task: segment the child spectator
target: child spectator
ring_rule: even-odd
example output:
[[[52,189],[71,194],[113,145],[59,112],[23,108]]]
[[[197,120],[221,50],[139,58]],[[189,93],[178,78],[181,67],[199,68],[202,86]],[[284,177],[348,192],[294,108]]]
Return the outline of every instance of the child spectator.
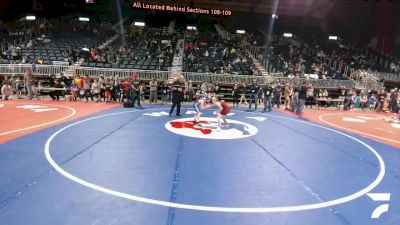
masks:
[[[79,86],[78,85],[75,81],[76,80],[72,80],[72,82],[70,86],[71,93],[72,97],[72,101],[77,101],[78,94],[79,90]]]
[[[375,103],[376,99],[375,94],[372,94],[369,99],[369,106],[370,110],[373,110],[375,106]]]

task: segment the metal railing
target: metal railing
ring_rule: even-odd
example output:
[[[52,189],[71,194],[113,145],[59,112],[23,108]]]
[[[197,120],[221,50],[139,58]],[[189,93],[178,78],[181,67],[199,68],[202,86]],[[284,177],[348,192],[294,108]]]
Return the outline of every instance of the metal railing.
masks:
[[[192,82],[199,83],[205,81],[212,81],[215,83],[230,85],[235,83],[250,84],[255,81],[256,83],[261,85],[269,82],[279,83],[283,85],[287,84],[300,85],[305,81],[309,82],[316,88],[332,89],[341,87],[349,89],[354,88],[372,90],[379,90],[383,85],[383,83],[369,80],[360,81],[348,80],[320,79],[316,80],[312,80],[304,78],[299,79],[295,78],[282,77],[280,73],[270,76],[241,75],[225,74],[195,73],[184,72],[182,74],[187,81],[191,80]],[[91,77],[96,78],[102,75],[105,77],[118,77],[122,79],[130,77],[134,72],[137,76],[139,80],[148,81],[154,77],[159,80],[168,81],[170,78],[170,71],[164,71],[142,70],[126,69],[104,68],[81,67],[77,66],[44,65],[37,65],[33,75],[46,76],[53,74],[58,74],[67,70],[68,69],[74,69],[76,75],[83,76],[88,75]],[[12,65],[0,65],[0,74],[6,75],[23,74],[33,65],[27,64],[16,64]]]
[[[32,66],[32,64],[2,64],[4,65],[0,65],[0,74],[7,75],[13,75],[24,74],[30,67],[33,71],[33,75],[42,75],[59,74],[65,71],[69,68],[69,66],[55,65],[38,65]]]
[[[170,72],[168,71],[163,71],[145,70],[125,69],[105,68],[83,67],[77,67],[75,71],[75,75],[83,76],[87,75],[91,77],[100,77],[100,75],[104,76],[105,77],[117,77],[121,78],[121,79],[130,77],[134,72],[137,75],[138,79],[146,80],[150,80],[154,77],[155,77],[160,80],[168,80]]]
[[[400,81],[400,74],[391,73],[379,72],[367,72],[369,73],[373,76],[377,78],[378,80],[393,81]]]

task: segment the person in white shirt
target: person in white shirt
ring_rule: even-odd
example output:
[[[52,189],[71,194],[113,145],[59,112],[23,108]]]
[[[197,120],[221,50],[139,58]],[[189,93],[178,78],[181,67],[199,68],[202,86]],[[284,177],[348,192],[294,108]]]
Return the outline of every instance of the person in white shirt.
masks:
[[[95,79],[93,83],[91,85],[91,91],[93,94],[96,100],[96,102],[100,102],[100,85],[98,81],[98,79]]]
[[[13,90],[10,84],[9,85],[9,81],[5,81],[1,89],[2,100],[12,100],[13,98]]]

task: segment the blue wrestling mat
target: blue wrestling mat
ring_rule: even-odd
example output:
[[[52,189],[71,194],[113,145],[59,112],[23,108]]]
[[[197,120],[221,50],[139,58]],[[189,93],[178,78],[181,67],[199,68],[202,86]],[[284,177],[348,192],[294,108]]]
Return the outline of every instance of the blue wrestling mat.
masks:
[[[44,130],[0,145],[0,225],[63,225],[103,225],[119,224],[142,225],[251,225],[259,224],[318,225],[358,225],[379,224],[400,225],[400,150],[356,135],[343,132],[278,112],[267,113],[232,110],[227,119],[229,124],[218,131],[216,117],[213,110],[204,111],[201,121],[202,127],[194,126],[192,108],[183,109],[181,118],[168,116],[169,107],[153,106],[142,110],[114,109],[82,119]]]

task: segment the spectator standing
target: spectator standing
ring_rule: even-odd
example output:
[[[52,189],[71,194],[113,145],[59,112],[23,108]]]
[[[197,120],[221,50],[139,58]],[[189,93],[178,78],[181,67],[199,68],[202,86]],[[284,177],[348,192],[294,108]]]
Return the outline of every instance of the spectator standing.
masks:
[[[117,100],[119,102],[123,102],[124,94],[124,86],[122,82],[122,80],[118,80],[114,90],[115,90],[116,101]]]
[[[258,95],[259,87],[256,83],[257,82],[253,81],[251,86],[249,88],[250,101],[249,106],[249,110],[251,110],[251,107],[254,100],[255,107],[255,110],[257,110],[258,99]]]
[[[263,103],[264,99],[264,97],[263,92],[261,87],[260,87],[257,94],[258,96],[257,95],[258,99],[258,104],[259,104]]]
[[[367,94],[365,90],[361,90],[360,95],[360,106],[363,111],[368,107],[368,98]]]
[[[18,79],[17,77],[15,85],[16,87],[17,92],[16,90],[17,99],[20,99],[20,95],[21,96],[24,89],[24,85],[23,80],[22,81],[19,77]]]
[[[275,103],[277,106],[277,108],[281,108],[280,107],[282,92],[282,88],[280,84],[278,83],[274,88],[273,99],[274,97],[274,99],[272,103],[272,108]]]
[[[298,94],[298,100],[296,112],[297,115],[302,115],[306,99],[307,99],[307,94],[309,86],[306,82],[303,82],[303,83],[300,88]]]
[[[30,101],[33,97],[34,94],[37,99],[37,96],[35,92],[34,91],[35,79],[33,74],[32,69],[28,68],[28,69],[24,76],[24,81],[25,87],[28,93],[28,97]]]
[[[369,98],[369,106],[370,110],[373,110],[375,106],[375,103],[376,99],[375,94],[371,94],[371,96]]]
[[[183,89],[184,85],[184,81],[183,76],[181,76],[177,78],[176,79],[172,84],[172,105],[169,114],[171,116],[175,108],[176,107],[177,107],[176,116],[179,116],[180,118],[181,103],[184,99],[184,91]]]
[[[139,89],[140,91],[140,98],[143,103],[145,100],[145,83],[140,83]]]
[[[390,106],[391,110],[389,110],[393,113],[397,113],[398,111],[398,105],[397,100],[399,96],[398,89],[396,88],[392,90],[390,94]]]
[[[247,92],[246,89],[246,85],[243,83],[240,89],[241,97],[240,95],[240,100],[239,104],[242,104],[243,100],[246,106],[248,104],[247,101],[246,96]]]
[[[377,112],[381,112],[384,106],[384,105],[386,98],[386,94],[384,89],[381,89],[377,95]]]
[[[289,106],[291,105],[291,98],[293,94],[293,90],[292,87],[289,83],[285,86],[284,91],[285,103],[284,101],[285,110],[290,110]]]
[[[151,104],[153,102],[157,104],[158,96],[158,85],[157,78],[155,77],[153,77],[152,81],[151,79],[149,86],[150,84],[150,92],[149,103]]]
[[[91,83],[90,79],[88,75],[84,75],[86,76],[82,79],[83,85],[84,95],[88,103],[89,102],[89,98],[90,96],[93,102],[93,97],[91,93]]]
[[[11,86],[13,90],[13,93],[15,93],[17,89],[16,88],[16,76],[14,73],[14,76],[13,74],[9,80],[9,83]]]
[[[96,99],[96,102],[100,102],[100,85],[98,81],[98,79],[95,79],[91,86],[91,90],[93,94],[95,99]]]
[[[311,109],[314,104],[315,104],[314,89],[313,87],[310,83],[308,86],[307,95],[306,106],[304,107],[310,106]]]
[[[297,113],[297,111],[299,104],[299,92],[300,88],[299,86],[295,86],[293,89],[293,92],[291,100],[291,110],[293,113]]]
[[[130,92],[131,100],[134,108],[135,104],[135,100],[137,100],[139,108],[140,106],[141,108],[140,101],[140,81],[137,79],[136,75],[132,75],[132,78],[130,86]]]
[[[272,109],[272,104],[271,100],[273,92],[273,89],[270,83],[268,83],[262,88],[262,92],[264,96],[264,111],[266,111],[270,112]]]
[[[168,96],[169,87],[168,87],[164,81],[162,81],[160,86],[161,94],[161,98],[162,104],[167,104]]]
[[[98,81],[99,82],[100,90],[100,97],[104,99],[104,101],[106,101],[105,92],[105,80],[103,75],[101,74]]]
[[[104,81],[104,85],[105,89],[104,94],[105,98],[104,99],[106,103],[110,103],[111,102],[112,94],[112,86],[113,86],[111,78],[106,78]]]
[[[233,101],[233,107],[236,107],[234,106],[238,107],[239,103],[240,91],[239,85],[236,81],[235,83],[232,91]]]
[[[194,96],[195,92],[192,81],[189,81],[187,89],[188,97],[188,99],[189,101],[193,101],[194,100]]]

